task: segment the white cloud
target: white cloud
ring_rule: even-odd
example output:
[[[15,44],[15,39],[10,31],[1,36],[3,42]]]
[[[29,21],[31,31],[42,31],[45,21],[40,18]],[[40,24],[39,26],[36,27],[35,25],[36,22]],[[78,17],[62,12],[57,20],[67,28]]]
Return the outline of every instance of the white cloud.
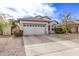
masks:
[[[26,16],[24,15],[34,16],[38,15],[47,16],[51,17],[54,16],[54,11],[56,11],[56,8],[55,7],[51,7],[47,4],[39,3],[27,3],[27,1],[25,0],[15,0],[17,1],[13,0],[4,0],[6,1],[3,0],[1,1],[0,2],[0,12],[2,12],[10,14],[17,17]],[[15,12],[6,8],[7,7],[15,8],[18,12],[18,13]]]

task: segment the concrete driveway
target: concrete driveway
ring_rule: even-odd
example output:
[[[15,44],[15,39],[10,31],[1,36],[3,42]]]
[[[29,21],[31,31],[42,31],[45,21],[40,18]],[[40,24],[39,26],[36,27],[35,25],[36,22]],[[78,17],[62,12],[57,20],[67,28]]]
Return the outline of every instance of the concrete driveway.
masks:
[[[71,40],[67,40],[63,38],[61,38],[62,36],[61,34],[61,37],[54,35],[56,36],[50,35],[44,35],[42,36],[25,36],[23,37],[25,50],[26,51],[26,55],[29,56],[47,56],[45,55],[50,56],[79,56],[79,43],[77,41]],[[65,38],[66,38],[66,37],[65,36]],[[78,38],[77,39],[78,41]]]

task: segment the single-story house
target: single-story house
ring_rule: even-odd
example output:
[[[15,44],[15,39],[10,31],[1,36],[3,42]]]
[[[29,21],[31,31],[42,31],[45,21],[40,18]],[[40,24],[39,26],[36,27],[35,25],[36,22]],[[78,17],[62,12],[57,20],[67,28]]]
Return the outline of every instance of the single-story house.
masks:
[[[52,33],[52,26],[53,24],[51,19],[47,17],[37,16],[35,17],[23,18],[19,18],[20,22],[20,29],[23,30],[23,35],[42,35]]]

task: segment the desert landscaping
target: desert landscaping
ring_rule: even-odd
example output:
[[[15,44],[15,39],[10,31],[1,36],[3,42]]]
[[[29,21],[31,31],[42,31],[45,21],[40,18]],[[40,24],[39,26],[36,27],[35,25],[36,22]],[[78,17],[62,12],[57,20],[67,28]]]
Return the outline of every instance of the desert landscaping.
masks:
[[[78,53],[79,51],[78,52],[79,44],[79,39],[78,41],[79,38],[78,33],[73,33],[75,34],[60,34],[62,35],[58,34],[43,35],[41,36],[42,35],[37,36],[39,35],[27,36],[20,37],[8,36],[0,36],[0,56],[26,56],[24,55],[29,56],[44,56],[45,55],[52,56],[61,55],[59,56],[63,55],[67,55],[65,56],[72,55],[79,55]],[[72,52],[72,53],[69,52],[73,51]],[[50,49],[47,49],[48,48]]]

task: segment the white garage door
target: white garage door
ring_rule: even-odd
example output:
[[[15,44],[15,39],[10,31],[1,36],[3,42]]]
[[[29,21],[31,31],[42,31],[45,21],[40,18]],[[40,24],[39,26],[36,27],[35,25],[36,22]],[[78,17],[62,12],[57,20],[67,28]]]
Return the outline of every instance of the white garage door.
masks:
[[[45,34],[45,25],[43,24],[24,24],[23,31],[24,35],[36,35]]]

